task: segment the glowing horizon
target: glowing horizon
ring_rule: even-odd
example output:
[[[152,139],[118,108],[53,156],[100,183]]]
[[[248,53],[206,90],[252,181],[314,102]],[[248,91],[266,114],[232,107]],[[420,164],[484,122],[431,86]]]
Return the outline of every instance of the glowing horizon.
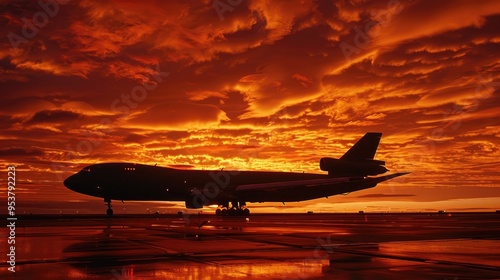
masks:
[[[382,0],[359,4],[348,1],[304,1],[297,3],[282,1],[196,1],[140,2],[108,1],[51,1],[42,5],[35,1],[5,2],[2,14],[0,52],[2,93],[0,107],[0,162],[5,174],[0,177],[2,184],[6,183],[8,165],[16,165],[19,211],[39,213],[79,212],[104,213],[102,200],[74,193],[63,186],[62,180],[85,166],[96,163],[122,161],[164,166],[186,165],[202,169],[274,170],[319,173],[319,159],[326,156],[339,157],[367,131],[383,132],[376,159],[384,160],[391,173],[408,171],[412,173],[361,192],[286,205],[289,211],[385,211],[390,208],[399,211],[443,210],[490,211],[500,208],[493,200],[500,197],[499,106],[500,66],[498,52],[500,41],[500,3],[496,1],[468,2],[442,2]],[[183,204],[167,202],[162,204],[115,202],[115,208],[130,212],[143,212],[146,208],[179,210]],[[281,211],[277,204],[250,204],[255,211]]]

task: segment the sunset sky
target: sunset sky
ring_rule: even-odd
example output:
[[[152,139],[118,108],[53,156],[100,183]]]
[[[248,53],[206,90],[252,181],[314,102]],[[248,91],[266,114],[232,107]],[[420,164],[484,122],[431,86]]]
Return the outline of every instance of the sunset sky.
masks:
[[[370,1],[239,1],[235,0],[197,1],[51,1],[45,6],[35,1],[1,1],[0,23],[0,166],[1,200],[6,201],[7,166],[16,165],[18,213],[104,213],[105,207],[101,199],[74,193],[63,186],[63,179],[89,164],[122,161],[164,166],[188,165],[194,168],[211,169],[270,170],[319,173],[319,159],[326,156],[339,157],[367,131],[384,133],[375,159],[385,160],[390,173],[408,171],[413,173],[379,185],[372,189],[339,196],[283,205],[276,203],[250,204],[251,212],[356,211],[491,211],[500,208],[500,1],[404,1],[392,0]],[[176,211],[183,208],[184,202],[147,203],[115,202],[115,213],[143,213],[147,211]]]

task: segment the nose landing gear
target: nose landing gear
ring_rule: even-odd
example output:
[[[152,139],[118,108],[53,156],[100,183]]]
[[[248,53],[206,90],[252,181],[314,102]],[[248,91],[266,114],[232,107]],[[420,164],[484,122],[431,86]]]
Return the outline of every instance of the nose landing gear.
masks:
[[[105,198],[104,201],[105,202],[107,203],[108,210],[107,208],[106,213],[109,218],[110,217],[114,214],[113,213],[111,202],[111,199],[109,199]]]

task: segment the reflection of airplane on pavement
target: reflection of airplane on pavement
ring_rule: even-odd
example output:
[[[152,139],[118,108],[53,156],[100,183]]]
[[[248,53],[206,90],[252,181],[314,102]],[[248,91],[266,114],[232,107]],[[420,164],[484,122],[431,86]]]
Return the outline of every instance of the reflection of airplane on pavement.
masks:
[[[103,198],[108,205],[107,215],[112,215],[111,200],[160,201],[184,201],[187,208],[197,209],[209,205],[220,205],[216,211],[216,215],[249,215],[249,210],[246,206],[246,202],[293,202],[313,199],[357,191],[374,187],[381,182],[403,175],[408,173],[398,173],[377,177],[367,177],[384,173],[388,171],[384,166],[386,162],[373,159],[382,134],[370,132],[365,134],[360,140],[339,159],[329,158],[320,158],[320,168],[329,174],[316,174],[252,171],[200,170],[187,170],[128,163],[106,163],[92,165],[84,168],[79,172],[67,178],[63,183],[67,188],[80,193]]]

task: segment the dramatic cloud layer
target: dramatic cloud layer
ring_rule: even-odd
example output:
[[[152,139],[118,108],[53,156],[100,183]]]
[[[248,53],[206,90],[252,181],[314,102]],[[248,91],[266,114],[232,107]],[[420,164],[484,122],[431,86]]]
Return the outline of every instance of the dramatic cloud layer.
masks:
[[[305,207],[332,211],[365,208],[369,210],[486,209],[499,207],[489,198],[500,198],[500,121],[500,32],[500,3],[496,1],[405,1],[401,0],[359,1],[143,1],[51,1],[4,1],[0,17],[0,80],[2,91],[0,98],[0,162],[5,171],[10,164],[17,166],[20,203],[29,212],[59,211],[53,201],[69,201],[60,207],[66,211],[87,210],[86,203],[97,200],[73,193],[62,186],[62,179],[88,164],[111,161],[129,161],[148,164],[194,166],[198,168],[225,168],[319,172],[318,161],[322,156],[339,156],[367,131],[384,132],[377,158],[385,160],[390,171],[412,171],[409,175],[356,195],[299,203],[301,212]],[[149,206],[130,204],[138,212]],[[269,210],[281,208],[269,203]],[[97,204],[92,210],[103,212]]]

